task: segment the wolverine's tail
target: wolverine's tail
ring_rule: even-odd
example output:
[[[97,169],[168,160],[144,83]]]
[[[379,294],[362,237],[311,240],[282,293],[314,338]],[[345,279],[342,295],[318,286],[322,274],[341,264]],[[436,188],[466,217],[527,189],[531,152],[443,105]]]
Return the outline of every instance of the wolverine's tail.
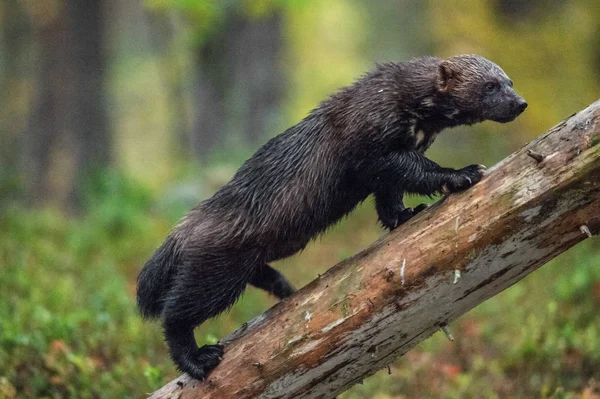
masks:
[[[143,267],[137,279],[137,302],[141,315],[145,318],[155,318],[161,315],[164,305],[164,301],[171,287],[176,274],[179,262],[179,254],[177,242],[174,236],[170,235],[162,245],[155,252],[151,258]]]

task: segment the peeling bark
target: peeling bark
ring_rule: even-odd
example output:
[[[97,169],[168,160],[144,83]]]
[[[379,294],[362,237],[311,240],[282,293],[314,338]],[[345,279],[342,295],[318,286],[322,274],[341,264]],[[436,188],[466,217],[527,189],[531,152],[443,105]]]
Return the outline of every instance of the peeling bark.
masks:
[[[203,383],[183,375],[153,394],[152,398],[332,398],[382,368],[454,319],[515,283],[554,257],[600,230],[600,100],[589,107],[562,122],[488,171],[482,181],[464,193],[451,195],[409,221],[362,252],[338,264],[290,298],[281,302],[227,338],[224,360]]]

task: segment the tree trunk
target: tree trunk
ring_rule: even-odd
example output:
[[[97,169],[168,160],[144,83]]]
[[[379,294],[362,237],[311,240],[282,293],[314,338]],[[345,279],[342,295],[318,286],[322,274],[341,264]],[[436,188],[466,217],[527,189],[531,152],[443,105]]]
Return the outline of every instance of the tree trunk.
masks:
[[[182,376],[155,393],[152,398],[332,398],[382,368],[445,325],[484,301],[512,285],[548,261],[600,229],[600,100],[555,127],[487,172],[482,181],[464,193],[449,196],[381,239],[368,249],[339,264],[288,299],[281,302],[227,338],[224,359],[204,383]]]
[[[99,0],[84,2],[73,0],[53,2],[52,12],[47,15],[37,2],[30,5],[33,17],[34,37],[38,53],[38,71],[37,89],[27,139],[26,163],[31,184],[28,190],[30,203],[37,205],[50,205],[66,209],[79,207],[79,191],[87,172],[92,168],[106,165],[110,157],[110,139],[108,134],[104,87],[103,18],[103,1]]]
[[[74,90],[72,94],[71,125],[75,138],[75,176],[69,190],[69,204],[77,209],[81,206],[81,190],[87,178],[89,172],[106,167],[111,163],[111,140],[106,107],[106,94],[105,89],[107,64],[105,55],[104,34],[105,13],[104,0],[83,1],[79,0],[68,0],[71,21],[70,34],[74,37],[71,51],[73,70]]]
[[[148,33],[152,46],[152,51],[157,60],[157,65],[164,89],[168,107],[168,126],[175,143],[176,153],[185,155],[188,159],[196,155],[190,145],[194,142],[192,132],[197,113],[202,112],[197,105],[194,97],[199,75],[195,65],[190,60],[192,56],[181,44],[181,37],[185,35],[186,25],[180,13],[172,10],[164,10],[160,11],[149,9],[144,9],[149,26]],[[217,95],[213,92],[201,93],[208,97]],[[212,115],[204,115],[198,119],[203,119]],[[212,108],[209,103],[208,109]]]
[[[231,9],[225,19],[225,27],[212,35],[198,50],[198,83],[195,91],[198,104],[197,116],[191,142],[191,146],[200,158],[209,154],[211,149],[224,143],[223,138],[233,138],[256,146],[266,134],[275,133],[278,110],[284,92],[282,83],[284,79],[281,62],[283,48],[282,17],[280,11],[258,18],[243,17]]]
[[[31,94],[32,65],[31,60],[32,41],[31,30],[25,7],[17,0],[7,0],[0,5],[0,104],[3,104],[0,108],[0,186],[7,184],[9,180],[18,180],[20,154],[23,132],[27,122],[28,110]]]

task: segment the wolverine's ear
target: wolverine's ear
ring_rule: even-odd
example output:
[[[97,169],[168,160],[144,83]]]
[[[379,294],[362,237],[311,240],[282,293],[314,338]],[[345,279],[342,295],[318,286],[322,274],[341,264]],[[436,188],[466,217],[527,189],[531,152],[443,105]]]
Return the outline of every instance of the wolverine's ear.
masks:
[[[456,72],[454,71],[452,63],[447,60],[443,60],[440,64],[438,68],[438,90],[441,92],[446,92],[450,89],[454,82],[456,78]]]

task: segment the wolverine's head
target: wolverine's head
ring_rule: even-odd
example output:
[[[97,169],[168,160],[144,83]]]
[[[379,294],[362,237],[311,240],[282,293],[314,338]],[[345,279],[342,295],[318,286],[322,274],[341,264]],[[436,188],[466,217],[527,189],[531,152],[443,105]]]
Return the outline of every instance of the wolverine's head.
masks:
[[[441,61],[438,70],[438,89],[440,93],[448,98],[456,108],[457,113],[467,121],[471,123],[489,120],[505,123],[513,120],[524,111],[528,103],[514,91],[512,81],[500,67],[487,59],[476,55],[459,55]]]

